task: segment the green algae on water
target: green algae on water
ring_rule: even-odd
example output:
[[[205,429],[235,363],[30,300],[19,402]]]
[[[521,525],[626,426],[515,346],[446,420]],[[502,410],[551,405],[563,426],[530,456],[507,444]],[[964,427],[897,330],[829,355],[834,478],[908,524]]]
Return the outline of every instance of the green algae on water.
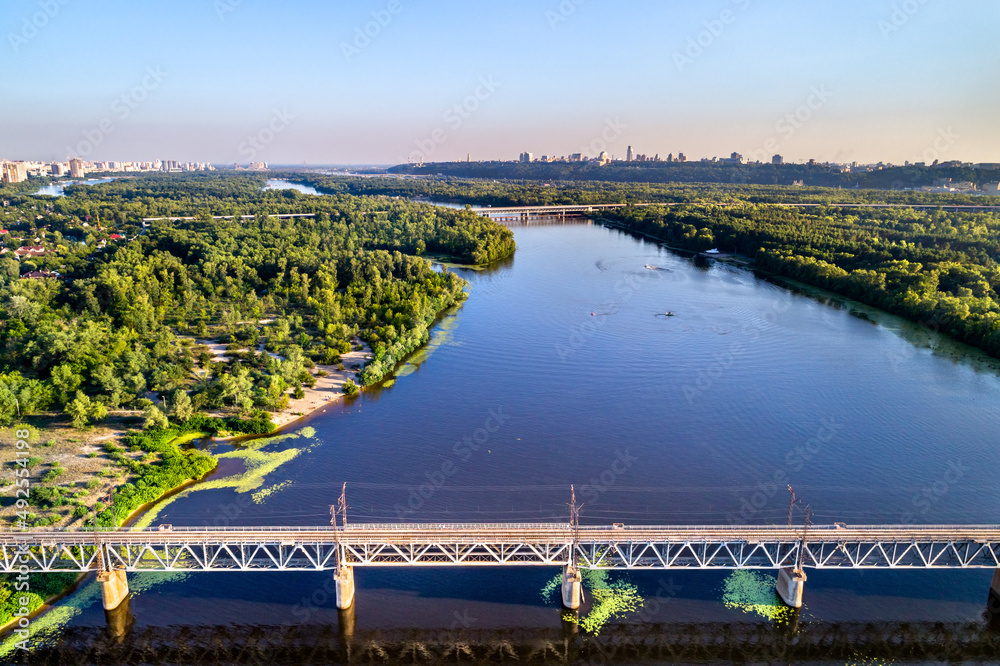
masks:
[[[602,628],[610,621],[636,611],[645,604],[636,586],[624,580],[614,580],[609,578],[610,572],[605,569],[581,569],[583,594],[591,600],[591,608],[585,616],[579,617],[571,613],[564,614],[563,619],[577,624],[592,635],[599,635]],[[541,592],[543,599],[551,600],[553,594],[561,589],[562,575],[559,574],[545,584]]]
[[[215,489],[230,488],[239,494],[255,491],[264,486],[266,477],[280,467],[302,454],[304,449],[290,448],[280,451],[262,451],[264,447],[299,438],[309,429],[315,435],[315,429],[307,428],[301,433],[282,435],[251,440],[238,449],[215,456],[219,459],[238,459],[243,461],[245,471],[222,478],[204,481],[159,503],[151,509],[134,525],[139,529],[151,526],[165,507],[196,492]]]
[[[856,653],[851,655],[850,659],[846,662],[845,666],[888,666],[895,663],[893,660],[888,660],[880,658],[870,658]]]
[[[219,479],[204,481],[158,503],[136,522],[135,529],[149,527],[163,509],[175,501],[196,492],[213,489],[231,488],[238,493],[250,493],[254,502],[261,503],[268,497],[290,486],[290,479],[259,490],[268,475],[304,452],[302,448],[290,448],[279,451],[263,451],[265,447],[300,438],[315,439],[316,430],[311,427],[306,427],[297,433],[253,439],[242,443],[239,449],[215,456],[220,459],[241,459],[244,464],[244,471]],[[100,599],[100,584],[91,580],[31,623],[29,645],[35,646],[55,642],[63,628],[77,615]],[[189,576],[190,572],[143,572],[129,574],[130,595],[134,598],[161,584],[180,581]],[[0,663],[4,661],[18,650],[16,643],[21,640],[15,633],[0,643]],[[310,451],[323,442],[316,439],[306,451]]]
[[[426,361],[432,353],[442,346],[455,345],[453,331],[458,325],[457,317],[452,316],[446,318],[439,323],[428,342],[409,357],[406,364],[398,368],[393,375],[394,379],[403,378],[415,372],[419,365]]]
[[[260,490],[251,495],[252,499],[255,504],[263,504],[266,499],[272,495],[281,491],[292,485],[292,481],[289,480]]]
[[[776,578],[750,570],[734,570],[726,579],[723,585],[723,603],[727,608],[739,610],[749,614],[756,614],[773,621],[780,621],[788,618],[792,610],[781,601],[776,592]]]
[[[562,574],[558,574],[546,583],[541,590],[541,596],[543,600],[547,602],[551,600],[554,592],[560,589],[562,578]]]

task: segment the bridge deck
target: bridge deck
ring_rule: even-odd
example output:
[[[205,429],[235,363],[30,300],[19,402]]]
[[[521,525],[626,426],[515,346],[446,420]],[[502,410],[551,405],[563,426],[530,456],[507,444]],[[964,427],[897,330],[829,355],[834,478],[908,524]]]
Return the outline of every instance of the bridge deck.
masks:
[[[353,566],[562,566],[572,562],[586,568],[664,569],[683,568],[720,569],[794,567],[801,548],[805,568],[1000,568],[1000,526],[929,525],[925,526],[811,526],[804,546],[801,529],[778,526],[583,526],[575,530],[568,524],[358,524],[347,528],[319,527],[209,528],[182,527],[98,532],[34,530],[25,532],[0,532],[0,572],[17,572],[22,565],[30,571],[85,571],[98,568],[101,559],[130,571],[327,570],[342,564]]]
[[[742,202],[632,202],[628,203],[515,206],[509,206],[472,209],[477,213],[484,217],[526,215],[550,215],[583,213],[624,208],[628,206],[636,207],[659,206],[671,207],[676,206],[707,207],[738,207],[750,205],[762,205],[801,208],[815,208],[819,207],[840,208],[905,209],[960,211],[976,212],[997,211],[1000,207],[994,204],[977,205],[973,204],[916,204],[894,203],[822,203],[800,202],[764,202],[753,204]]]

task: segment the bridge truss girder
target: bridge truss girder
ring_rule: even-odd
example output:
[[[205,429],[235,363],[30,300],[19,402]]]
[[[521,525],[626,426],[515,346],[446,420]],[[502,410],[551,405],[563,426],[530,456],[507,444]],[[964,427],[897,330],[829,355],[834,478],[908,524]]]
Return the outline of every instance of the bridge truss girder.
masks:
[[[563,539],[442,541],[426,540],[407,543],[394,539],[382,541],[341,539],[339,547],[334,541],[288,542],[229,539],[187,543],[176,539],[157,539],[117,541],[109,534],[102,537],[102,545],[53,541],[25,541],[23,546],[7,543],[0,545],[0,573],[18,572],[23,565],[30,572],[86,571],[99,569],[99,549],[103,548],[105,560],[111,567],[134,571],[333,571],[338,565],[382,567],[429,566],[564,566],[570,563],[573,544]],[[574,562],[582,568],[642,569],[774,569],[794,566],[800,549],[800,541],[694,540],[582,540],[576,544]],[[954,540],[921,542],[877,540],[855,541],[818,540],[806,543],[803,560],[805,568],[830,569],[909,569],[1000,568],[1000,541]]]

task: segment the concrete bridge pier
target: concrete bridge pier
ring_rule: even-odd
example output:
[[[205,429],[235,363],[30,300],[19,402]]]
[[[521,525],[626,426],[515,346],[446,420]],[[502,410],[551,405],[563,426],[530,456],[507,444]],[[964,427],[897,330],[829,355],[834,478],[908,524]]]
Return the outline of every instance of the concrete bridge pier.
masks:
[[[353,606],[355,595],[355,585],[353,567],[347,566],[341,566],[337,570],[334,576],[336,591],[336,602],[338,610],[345,610]]]
[[[779,572],[776,588],[778,594],[784,603],[789,606],[797,609],[802,607],[802,601],[804,585],[807,579],[805,572],[801,570],[796,570],[792,568],[781,568]]]
[[[995,569],[988,595],[987,603],[986,618],[991,625],[995,627],[1000,627],[1000,569]]]
[[[105,610],[113,610],[119,607],[129,596],[129,591],[125,569],[115,569],[110,571],[102,571],[98,573],[97,579],[101,584],[103,606]]]
[[[579,570],[575,567],[571,565],[567,565],[563,570],[561,590],[563,606],[568,609],[575,610],[579,609],[582,599],[582,576]]]

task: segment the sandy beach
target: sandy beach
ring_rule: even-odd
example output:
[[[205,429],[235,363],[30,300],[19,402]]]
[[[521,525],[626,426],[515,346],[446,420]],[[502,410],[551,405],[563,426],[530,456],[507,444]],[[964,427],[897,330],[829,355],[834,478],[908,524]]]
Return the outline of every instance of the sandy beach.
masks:
[[[361,342],[364,346],[362,350],[341,354],[342,364],[345,370],[341,371],[335,366],[317,364],[310,372],[316,377],[315,387],[302,386],[305,394],[302,399],[291,398],[288,407],[280,412],[271,414],[272,422],[279,428],[322,408],[343,397],[342,385],[349,379],[355,379],[356,370],[351,367],[357,365],[362,366],[371,356],[371,350],[367,343]],[[326,371],[326,375],[321,377],[317,375],[321,371]]]
[[[309,371],[317,379],[314,387],[303,386],[304,397],[299,399],[289,396],[289,404],[285,409],[278,412],[268,412],[277,429],[289,424],[333,403],[344,396],[342,386],[349,379],[353,379],[358,383],[355,374],[358,370],[352,366],[362,367],[371,357],[371,349],[365,341],[355,340],[355,344],[360,344],[364,347],[358,351],[352,351],[341,355],[341,363],[345,369],[339,371],[336,366],[318,364]],[[227,360],[226,344],[196,339],[195,344],[207,346],[213,357],[212,362],[222,362]],[[278,355],[268,352],[275,358],[282,358]],[[319,376],[321,371],[327,373],[323,376]]]

